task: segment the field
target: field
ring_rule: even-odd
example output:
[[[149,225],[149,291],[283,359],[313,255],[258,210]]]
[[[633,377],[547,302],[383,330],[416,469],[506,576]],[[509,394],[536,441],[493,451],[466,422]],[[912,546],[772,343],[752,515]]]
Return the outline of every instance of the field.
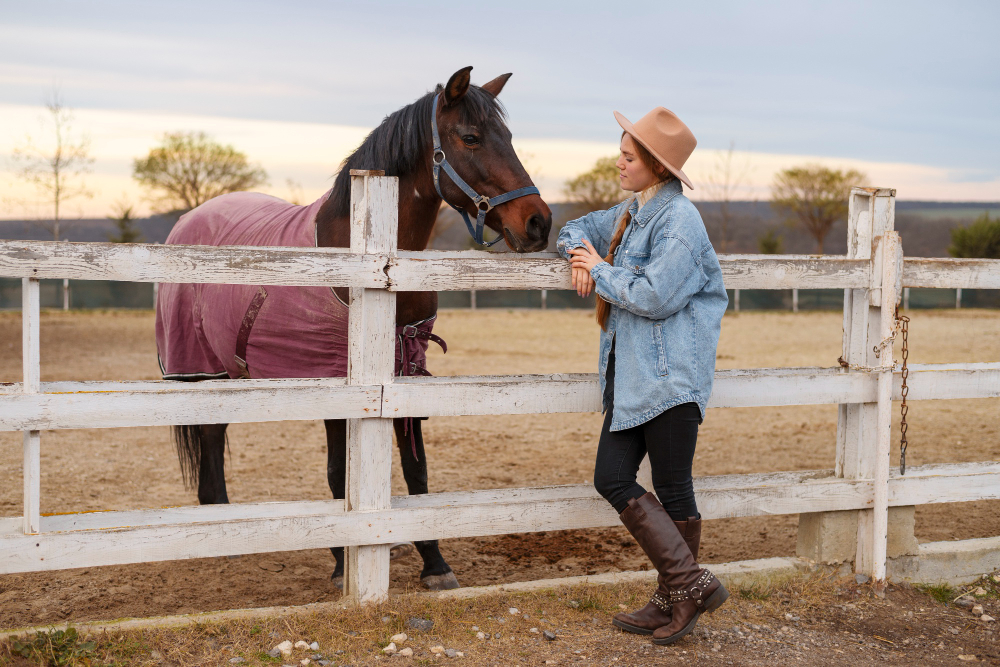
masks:
[[[327,551],[318,550],[17,575],[0,576],[0,627],[315,602],[340,596],[328,579],[334,561]],[[578,483],[590,481],[600,414],[435,418],[425,423],[431,491]],[[195,495],[183,487],[167,427],[48,432],[42,435],[42,513],[195,504]],[[589,311],[443,311],[435,330],[450,343],[447,356],[432,346],[429,365],[435,375],[592,372],[596,365],[597,330]],[[831,468],[834,456],[836,406],[711,409],[702,428],[695,463],[695,475]],[[448,540],[441,549],[465,586],[644,568],[645,558],[622,528]],[[150,312],[44,312],[42,320],[42,381],[158,379]],[[320,422],[287,422],[230,426],[229,496],[235,502],[326,498],[325,443]],[[841,343],[840,313],[748,313],[726,317],[718,354],[718,367],[835,366]],[[910,412],[910,464],[1000,460],[996,399],[913,403]],[[910,359],[913,363],[1000,361],[1000,314],[994,311],[917,311],[911,324]],[[704,532],[703,560],[717,562],[794,554],[797,516],[707,521]],[[928,541],[1000,535],[1000,502],[981,502],[917,508],[917,538]],[[21,434],[0,433],[0,516],[21,512]],[[0,382],[20,380],[20,315],[0,312]],[[392,593],[417,587],[420,559],[411,555],[392,563]],[[392,492],[406,492],[396,459]]]

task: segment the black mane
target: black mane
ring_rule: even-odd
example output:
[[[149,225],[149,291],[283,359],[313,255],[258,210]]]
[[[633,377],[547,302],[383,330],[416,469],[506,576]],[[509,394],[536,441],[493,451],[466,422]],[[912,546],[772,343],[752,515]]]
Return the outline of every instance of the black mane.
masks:
[[[403,176],[414,171],[431,143],[430,115],[435,96],[443,88],[439,85],[436,91],[425,94],[414,102],[389,115],[369,134],[358,148],[344,160],[336,177],[330,199],[334,217],[345,217],[350,215],[350,169],[383,170],[387,176]],[[484,126],[490,123],[505,121],[506,113],[498,99],[478,86],[470,86],[460,103],[459,111],[462,123]]]

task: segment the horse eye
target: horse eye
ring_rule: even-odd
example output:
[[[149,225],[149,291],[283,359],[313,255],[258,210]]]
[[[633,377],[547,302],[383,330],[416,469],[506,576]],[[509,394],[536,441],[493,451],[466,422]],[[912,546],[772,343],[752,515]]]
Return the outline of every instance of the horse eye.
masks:
[[[468,146],[473,146],[479,144],[479,139],[474,135],[464,135],[462,138],[464,143]]]

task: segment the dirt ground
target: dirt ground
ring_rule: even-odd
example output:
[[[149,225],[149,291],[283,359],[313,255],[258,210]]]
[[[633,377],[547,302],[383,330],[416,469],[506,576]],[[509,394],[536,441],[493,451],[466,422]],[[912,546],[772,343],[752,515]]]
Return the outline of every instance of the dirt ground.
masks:
[[[303,603],[338,599],[339,593],[329,582],[333,559],[324,549],[18,575],[0,576],[0,627]],[[431,492],[589,482],[601,417],[595,413],[435,418],[425,423]],[[168,427],[45,432],[42,437],[42,509],[43,513],[195,504],[195,494],[183,487]],[[447,356],[432,345],[428,367],[437,375],[590,372],[596,368],[597,329],[590,312],[562,311],[442,311],[435,331],[450,343]],[[832,468],[835,448],[836,406],[712,409],[700,431],[695,475]],[[644,568],[645,558],[622,528],[447,540],[441,549],[463,585],[480,585]],[[44,312],[42,328],[42,381],[158,379],[151,312]],[[319,421],[231,425],[227,479],[232,502],[327,498],[324,436]],[[835,366],[841,343],[841,314],[751,312],[725,318],[718,354],[718,367]],[[1000,460],[996,399],[912,403],[910,416],[908,464]],[[915,311],[910,329],[911,363],[1000,361],[1000,313],[993,311]],[[707,521],[702,549],[706,563],[795,554],[796,515]],[[917,509],[917,539],[931,541],[1000,535],[1000,502],[924,506]],[[21,512],[21,434],[4,432],[0,436],[0,515],[15,516]],[[20,314],[0,312],[0,381],[20,381]],[[413,555],[392,562],[392,592],[417,588],[421,560]],[[392,492],[406,493],[397,457]]]
[[[988,576],[963,590],[890,586],[883,599],[853,579],[795,578],[783,581],[747,580],[730,585],[731,597],[716,613],[702,617],[694,631],[672,646],[653,646],[649,638],[620,632],[609,621],[616,612],[643,604],[649,595],[649,584],[587,585],[520,593],[500,592],[468,599],[404,596],[361,609],[332,606],[288,615],[273,614],[198,623],[179,628],[86,630],[73,642],[44,635],[0,640],[0,664],[15,667],[40,664],[25,645],[31,638],[37,647],[65,657],[74,648],[101,665],[176,667],[230,665],[410,665],[451,664],[479,666],[598,665],[613,667],[678,664],[759,666],[788,665],[950,665],[966,663],[1000,665],[996,621],[985,620],[1000,614],[1000,576]],[[276,648],[284,641],[301,644],[282,657]],[[959,607],[981,605],[982,611]]]

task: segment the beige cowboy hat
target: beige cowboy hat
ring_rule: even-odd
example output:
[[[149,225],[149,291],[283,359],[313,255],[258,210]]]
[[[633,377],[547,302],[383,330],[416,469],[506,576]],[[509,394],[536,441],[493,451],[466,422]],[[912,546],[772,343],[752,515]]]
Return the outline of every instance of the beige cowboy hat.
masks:
[[[622,128],[636,141],[649,151],[666,169],[690,188],[695,189],[691,182],[681,169],[697,145],[697,141],[690,129],[672,112],[665,108],[659,107],[648,113],[633,124],[618,111],[614,111],[614,116]]]

